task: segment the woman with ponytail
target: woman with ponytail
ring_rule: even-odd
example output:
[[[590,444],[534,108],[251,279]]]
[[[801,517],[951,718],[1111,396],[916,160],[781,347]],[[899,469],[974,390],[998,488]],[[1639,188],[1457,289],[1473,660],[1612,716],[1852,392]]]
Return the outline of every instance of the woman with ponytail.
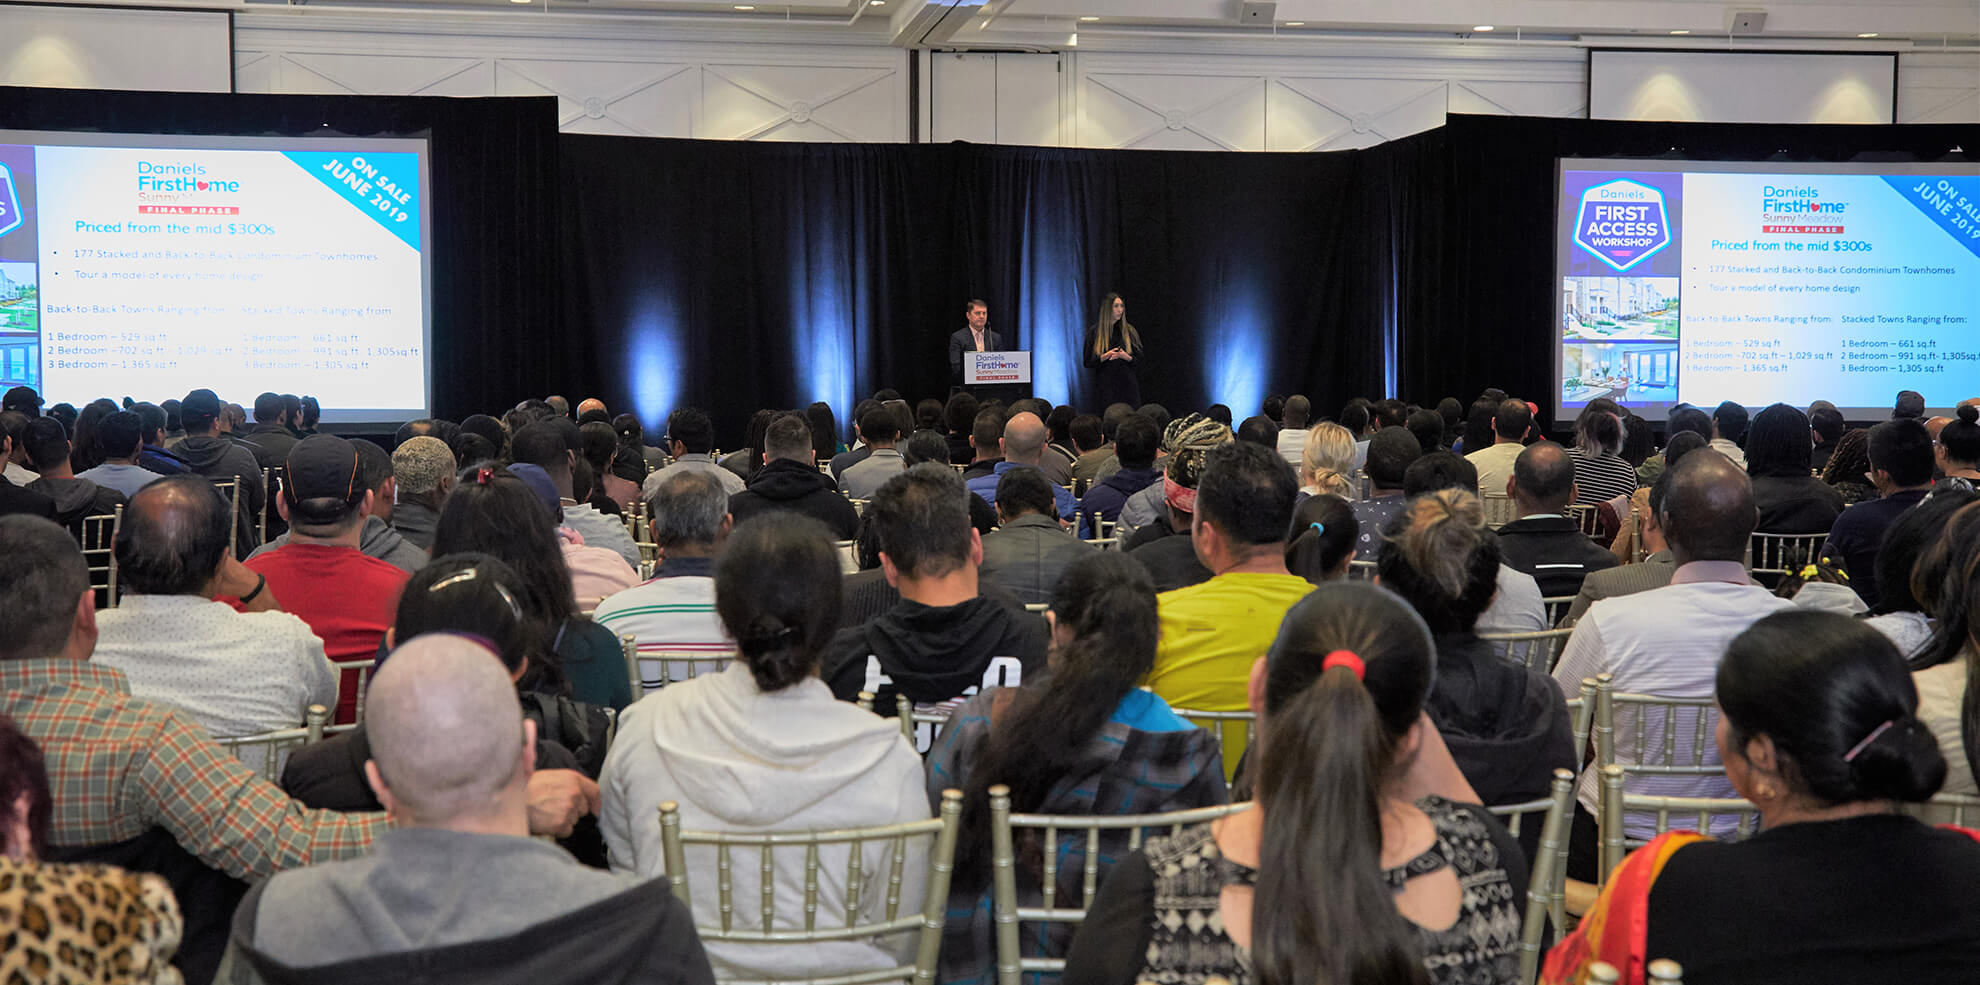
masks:
[[[1528,874],[1516,842],[1477,802],[1423,708],[1435,678],[1431,637],[1422,620],[1394,595],[1372,585],[1348,582],[1321,585],[1289,611],[1270,650],[1252,668],[1249,690],[1260,728],[1257,803],[1247,811],[1167,837],[1157,837],[1116,865],[1073,944],[1064,979],[1065,985],[1127,985],[1142,981],[1197,985],[1217,977],[1238,985],[1511,985],[1518,980],[1519,927]]]
[[[838,700],[818,677],[820,654],[838,628],[841,578],[832,536],[818,521],[787,512],[768,514],[734,528],[715,563],[716,609],[740,656],[727,670],[665,685],[624,711],[601,778],[601,823],[612,869],[649,880],[665,872],[658,807],[675,801],[685,830],[746,832],[827,830],[928,819],[921,760],[894,722]],[[803,845],[775,850],[774,927],[762,928],[761,907],[741,904],[725,918],[712,888],[726,879],[739,902],[759,900],[764,890],[753,850],[729,872],[720,872],[714,846],[690,847],[687,862],[697,925],[732,922],[737,931],[804,929],[808,908]],[[798,944],[706,943],[717,978],[753,980],[825,977],[878,970],[912,959],[913,938]],[[817,927],[846,926],[844,883],[851,861],[849,844],[818,847],[824,882],[815,913]],[[860,896],[861,923],[882,919],[891,852],[883,841],[860,846],[865,884],[876,890]],[[908,847],[900,898],[901,912],[919,912],[925,891],[926,843],[916,839]]]
[[[1360,493],[1349,480],[1349,473],[1353,470],[1356,448],[1354,435],[1343,426],[1330,422],[1323,422],[1312,427],[1305,438],[1299,469],[1302,497],[1332,494],[1351,501]]]
[[[1723,844],[1680,830],[1660,835],[1612,872],[1596,904],[1573,933],[1549,954],[1541,980],[1547,983],[1585,983],[1591,962],[1603,960],[1622,971],[1624,985],[1644,985],[1648,959],[1677,960],[1687,985],[1793,985],[1870,982],[1969,983],[1980,966],[1980,909],[1970,905],[1972,887],[1980,882],[1980,832],[1930,827],[1900,810],[1939,792],[1948,766],[1931,732],[1917,716],[1917,696],[1901,656],[1886,637],[1861,622],[1835,613],[1792,608],[1766,617],[1732,640],[1716,673],[1717,741],[1732,786],[1760,809],[1760,832],[1743,842]]]
[[[990,984],[994,979],[994,949],[989,894],[991,875],[988,787],[1008,785],[1014,812],[1059,814],[1133,814],[1165,812],[1226,803],[1227,794],[1216,737],[1178,717],[1161,698],[1136,686],[1153,666],[1158,630],[1155,589],[1143,565],[1117,552],[1095,552],[1071,564],[1057,583],[1048,613],[1053,638],[1047,677],[1018,688],[996,688],[974,695],[955,712],[928,755],[927,792],[932,807],[946,788],[966,791],[938,982]],[[1020,938],[1026,957],[1063,957],[1072,933],[1066,924],[1024,925]],[[1022,841],[1017,845],[1020,906],[1040,906],[1041,845]],[[1059,891],[1063,900],[1081,899],[1084,843],[1067,838],[1059,850]],[[1126,850],[1126,831],[1102,836],[1103,869]]]

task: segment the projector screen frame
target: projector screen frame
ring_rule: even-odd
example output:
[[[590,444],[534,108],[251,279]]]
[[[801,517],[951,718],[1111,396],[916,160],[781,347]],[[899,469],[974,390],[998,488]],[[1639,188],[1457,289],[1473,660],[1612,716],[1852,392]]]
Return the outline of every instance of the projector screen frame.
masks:
[[[1833,162],[1743,161],[1666,158],[1649,159],[1624,157],[1604,158],[1557,157],[1554,164],[1553,189],[1556,238],[1551,245],[1553,252],[1549,287],[1552,297],[1553,317],[1548,329],[1551,352],[1550,395],[1547,402],[1556,423],[1565,423],[1580,414],[1581,406],[1570,408],[1561,391],[1565,342],[1560,335],[1566,312],[1564,289],[1566,245],[1573,237],[1577,219],[1569,214],[1563,195],[1568,171],[1633,171],[1683,174],[1688,173],[1821,175],[1934,174],[1964,170],[1980,175],[1980,166],[1969,162]],[[1871,421],[1889,418],[1891,407],[1838,406],[1838,410],[1850,421]],[[1668,420],[1668,408],[1624,404],[1624,408],[1654,423]],[[1953,416],[1953,406],[1927,407],[1926,416]],[[1680,402],[1682,375],[1671,404]]]
[[[308,133],[292,135],[184,134],[47,130],[0,128],[0,144],[67,147],[98,147],[153,150],[274,150],[281,146],[294,150],[343,151],[383,149],[379,146],[400,143],[417,146],[390,149],[416,154],[419,180],[421,335],[424,393],[415,417],[406,415],[415,408],[323,408],[321,422],[347,429],[395,427],[406,420],[432,417],[434,401],[434,374],[433,329],[434,313],[433,252],[432,137],[430,131],[360,136],[338,133]],[[253,394],[222,394],[222,399],[245,403],[252,400]],[[50,401],[44,367],[39,390]],[[194,380],[189,388],[206,385]]]
[[[1589,46],[1584,53],[1584,105],[1588,107],[1589,118],[1618,122],[1667,123],[1689,125],[1724,123],[1733,121],[1633,121],[1594,116],[1595,57],[1599,53],[1737,55],[1803,55],[1881,57],[1889,59],[1891,75],[1890,124],[1845,124],[1801,121],[1808,125],[1857,125],[1874,126],[1899,124],[1900,51],[1894,50],[1874,50],[1791,48],[1706,48],[1702,47],[1620,46]],[[1753,125],[1791,125],[1775,123]]]
[[[41,0],[0,0],[0,7],[19,7],[65,9],[112,10],[123,13],[138,12],[153,12],[225,15],[226,23],[226,34],[228,93],[238,93],[238,55],[236,10],[232,8],[217,9],[208,7],[151,5],[140,6],[106,3],[74,2],[45,2]]]

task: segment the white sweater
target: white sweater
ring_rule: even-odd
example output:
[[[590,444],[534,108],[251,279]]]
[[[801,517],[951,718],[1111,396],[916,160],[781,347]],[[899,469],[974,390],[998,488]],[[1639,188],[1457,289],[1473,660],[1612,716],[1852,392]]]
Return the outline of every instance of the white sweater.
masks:
[[[658,810],[665,800],[679,803],[683,829],[750,832],[823,830],[924,820],[930,816],[922,761],[894,723],[836,699],[816,676],[779,692],[763,693],[739,660],[722,673],[670,684],[626,708],[602,774],[601,826],[613,871],[654,878],[665,873]],[[911,958],[916,938],[906,933],[880,941],[867,939],[810,945],[757,945],[705,942],[718,979],[822,977],[894,966]],[[804,848],[795,847],[775,852],[774,924],[782,930],[804,927]],[[760,852],[747,848],[732,850],[733,928],[761,929]],[[817,927],[843,926],[850,846],[822,845]],[[720,926],[716,850],[710,845],[688,848],[689,887],[697,926]],[[868,843],[862,850],[861,916],[868,921],[881,918],[887,896],[890,856],[884,843]],[[927,839],[914,839],[908,850],[897,916],[918,911],[925,895]]]

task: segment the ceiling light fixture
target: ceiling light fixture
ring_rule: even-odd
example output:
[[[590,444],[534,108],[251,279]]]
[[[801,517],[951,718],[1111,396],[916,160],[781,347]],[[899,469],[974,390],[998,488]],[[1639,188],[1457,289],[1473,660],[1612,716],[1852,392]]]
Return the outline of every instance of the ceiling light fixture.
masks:
[[[868,0],[868,6],[876,7],[885,5],[886,0]]]
[[[1089,23],[1098,22],[1101,18],[1097,16],[1088,15],[1079,17],[1079,21]]]
[[[1687,35],[1691,33],[1688,29],[1677,29],[1669,31],[1669,34],[1676,36],[1677,35]]]
[[[1484,33],[1495,31],[1494,25],[1478,25],[1473,28],[1473,32]]]
[[[745,12],[749,11],[753,11],[757,8],[753,5],[741,4],[736,4],[733,9],[737,11],[741,11]]]
[[[1288,21],[1285,26],[1290,27],[1304,27],[1306,22],[1302,21]]]
[[[1856,36],[1861,39],[1873,39],[1879,37],[1878,32],[1869,32],[1867,33],[1860,33]]]

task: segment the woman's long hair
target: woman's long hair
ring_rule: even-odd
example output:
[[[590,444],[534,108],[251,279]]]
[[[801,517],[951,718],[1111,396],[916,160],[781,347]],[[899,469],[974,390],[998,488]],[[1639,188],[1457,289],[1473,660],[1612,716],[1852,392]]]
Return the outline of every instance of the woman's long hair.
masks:
[[[1036,811],[1046,806],[1046,797],[1085,756],[1087,747],[1126,697],[1153,668],[1158,634],[1156,591],[1144,565],[1118,552],[1092,552],[1069,566],[1055,588],[1050,609],[1060,625],[1070,630],[1073,638],[1053,653],[1048,677],[1020,688],[968,771],[953,885],[964,891],[979,890],[988,882],[989,820],[988,788],[1001,783],[1010,787],[1014,812]]]
[[[1389,592],[1372,585],[1344,582],[1321,585],[1289,611],[1268,654],[1258,794],[1264,814],[1256,889],[1251,908],[1253,962],[1260,985],[1415,985],[1427,982],[1414,929],[1398,911],[1381,867],[1383,789],[1398,765],[1397,748],[1420,716],[1434,677],[1432,640],[1423,622],[1409,606]],[[1365,666],[1362,678],[1346,665],[1325,666],[1326,657],[1341,650],[1354,654]]]
[[[725,541],[715,562],[716,609],[759,689],[767,693],[785,690],[817,672],[820,654],[838,629],[841,605],[841,581],[838,558],[830,532],[818,520],[788,512],[774,512],[736,529]]]
[[[1107,344],[1115,321],[1112,310],[1114,302],[1122,297],[1117,293],[1108,293],[1103,300],[1095,324],[1094,340],[1092,344],[1093,355],[1098,356],[1104,355],[1109,348]],[[1122,330],[1123,346],[1130,355],[1138,354],[1141,348],[1141,340],[1137,330],[1123,317],[1118,323]]]
[[[1358,492],[1349,481],[1348,475],[1352,470],[1356,447],[1355,435],[1346,428],[1333,422],[1322,422],[1309,430],[1303,446],[1300,474],[1302,485],[1309,487],[1318,494],[1332,494],[1350,500],[1355,499]]]
[[[821,464],[828,463],[837,453],[839,442],[835,415],[830,406],[823,401],[811,403],[804,413],[811,430],[816,461]]]
[[[561,668],[554,654],[555,638],[566,622],[579,614],[569,570],[556,533],[556,521],[543,501],[519,478],[506,468],[485,462],[464,470],[454,490],[446,498],[438,515],[431,554],[436,557],[469,552],[489,555],[507,564],[519,577],[522,589],[519,600],[526,614],[545,628],[544,644],[531,660],[546,677],[561,680]],[[556,690],[538,685],[535,690]]]

